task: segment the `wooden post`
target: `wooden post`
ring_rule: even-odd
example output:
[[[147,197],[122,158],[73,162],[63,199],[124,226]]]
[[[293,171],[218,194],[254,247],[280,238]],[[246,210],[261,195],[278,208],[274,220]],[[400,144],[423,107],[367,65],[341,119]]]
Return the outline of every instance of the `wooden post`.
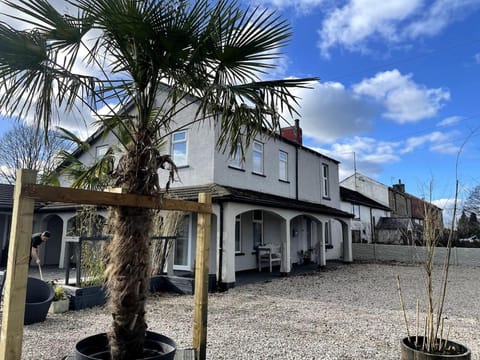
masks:
[[[32,221],[33,221],[34,201],[33,199],[23,197],[22,192],[22,185],[36,182],[36,171],[21,169],[17,171],[14,195],[14,204],[13,208],[11,232],[8,254],[3,313],[0,341],[0,360],[21,359],[22,344],[27,282],[29,267],[29,261],[31,249]]]
[[[211,234],[211,213],[199,213],[197,223],[196,263],[195,268],[194,310],[193,335],[193,346],[195,349],[198,360],[206,360],[207,321],[208,309],[208,285],[209,263],[210,240]],[[211,206],[211,194],[199,193],[199,203],[203,203]]]

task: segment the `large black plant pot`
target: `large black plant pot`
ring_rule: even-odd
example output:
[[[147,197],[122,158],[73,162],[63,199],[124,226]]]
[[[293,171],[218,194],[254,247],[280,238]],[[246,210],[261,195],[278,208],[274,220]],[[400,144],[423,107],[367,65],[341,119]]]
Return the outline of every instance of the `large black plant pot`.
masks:
[[[44,321],[54,297],[54,291],[52,286],[44,281],[33,277],[28,277],[27,282],[26,300],[25,309],[24,324],[26,325]]]
[[[106,333],[101,333],[83,339],[76,344],[75,351],[75,360],[110,360],[110,350]],[[134,360],[174,360],[176,349],[176,344],[172,339],[157,333],[147,331],[145,340],[144,351],[150,354],[145,356]]]
[[[416,340],[416,336],[407,337],[401,340],[401,360],[471,360],[471,354],[470,350],[466,347],[453,341],[448,340],[445,353],[441,354],[437,354],[427,353],[421,350],[421,346],[424,340],[424,337],[418,335],[417,345],[418,343],[417,349],[415,346]]]

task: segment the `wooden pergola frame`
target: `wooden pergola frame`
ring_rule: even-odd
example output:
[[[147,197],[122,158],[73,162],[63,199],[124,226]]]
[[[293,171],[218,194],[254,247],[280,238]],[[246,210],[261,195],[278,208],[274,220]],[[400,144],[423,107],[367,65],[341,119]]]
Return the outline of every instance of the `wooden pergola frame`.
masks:
[[[200,193],[197,202],[169,199],[161,197],[95,191],[56,187],[35,184],[36,180],[36,171],[23,169],[18,169],[17,174],[14,195],[14,201],[11,231],[8,255],[2,323],[0,339],[0,360],[21,359],[27,279],[28,278],[32,225],[35,201],[51,201],[68,203],[113,206],[126,206],[168,210],[175,210],[198,213],[195,276],[193,333],[193,345],[198,359],[206,359],[207,316],[208,310],[208,282],[212,203],[210,194]]]

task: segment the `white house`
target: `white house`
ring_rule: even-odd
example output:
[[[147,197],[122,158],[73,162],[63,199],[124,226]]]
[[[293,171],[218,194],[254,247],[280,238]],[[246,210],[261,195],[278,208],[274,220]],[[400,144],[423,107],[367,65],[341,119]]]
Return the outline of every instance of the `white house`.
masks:
[[[375,241],[376,237],[375,231],[380,219],[389,218],[391,214],[390,208],[375,201],[357,191],[341,186],[340,185],[341,203],[342,210],[354,213],[354,218],[352,222],[352,242],[361,243],[371,243]]]
[[[352,213],[341,209],[339,188],[338,161],[303,146],[301,129],[298,122],[272,138],[260,134],[246,150],[242,159],[238,150],[233,157],[216,149],[216,142],[219,132],[213,121],[190,125],[192,113],[188,112],[175,119],[175,128],[181,129],[170,134],[165,145],[165,153],[170,153],[179,169],[177,181],[171,185],[171,194],[179,198],[196,200],[199,192],[211,192],[213,205],[210,264],[210,272],[225,289],[235,285],[236,272],[257,269],[257,247],[269,243],[279,247],[281,260],[279,271],[288,275],[293,266],[301,263],[306,255],[321,266],[331,259],[340,259],[347,263],[352,261],[351,240],[351,230]],[[36,218],[37,228],[48,228],[52,233],[52,255],[46,246],[44,257],[55,256],[61,267],[64,263],[65,243],[63,239],[69,225],[75,215],[73,207],[59,204],[52,204],[41,209]],[[176,242],[173,270],[193,271],[194,266],[196,231],[196,214],[190,214]],[[77,150],[75,154],[82,161],[88,163],[105,152],[115,141],[113,136],[104,138],[96,134],[89,139],[91,146],[88,152]],[[167,174],[159,170],[160,185],[166,184]],[[63,177],[61,186],[68,186],[69,180]]]

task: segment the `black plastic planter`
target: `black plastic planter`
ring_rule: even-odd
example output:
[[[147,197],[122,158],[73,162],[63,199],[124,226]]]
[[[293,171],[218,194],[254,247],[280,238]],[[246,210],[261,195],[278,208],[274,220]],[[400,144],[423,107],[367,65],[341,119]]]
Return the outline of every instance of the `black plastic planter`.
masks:
[[[25,309],[24,324],[26,325],[44,321],[54,297],[54,291],[52,286],[42,280],[28,276]]]
[[[471,360],[471,354],[470,350],[466,347],[453,341],[448,340],[447,343],[446,349],[449,349],[443,354],[433,354],[424,352],[419,349],[425,338],[421,336],[415,337],[416,336],[406,337],[407,338],[402,339],[401,344],[401,360]],[[419,344],[418,348],[414,347],[416,342]]]
[[[74,360],[110,360],[110,354],[108,340],[106,333],[101,333],[83,339],[76,344]],[[150,355],[136,359],[134,360],[174,360],[176,349],[176,344],[172,339],[157,333],[147,331],[145,340],[144,351],[148,353],[156,355]]]

